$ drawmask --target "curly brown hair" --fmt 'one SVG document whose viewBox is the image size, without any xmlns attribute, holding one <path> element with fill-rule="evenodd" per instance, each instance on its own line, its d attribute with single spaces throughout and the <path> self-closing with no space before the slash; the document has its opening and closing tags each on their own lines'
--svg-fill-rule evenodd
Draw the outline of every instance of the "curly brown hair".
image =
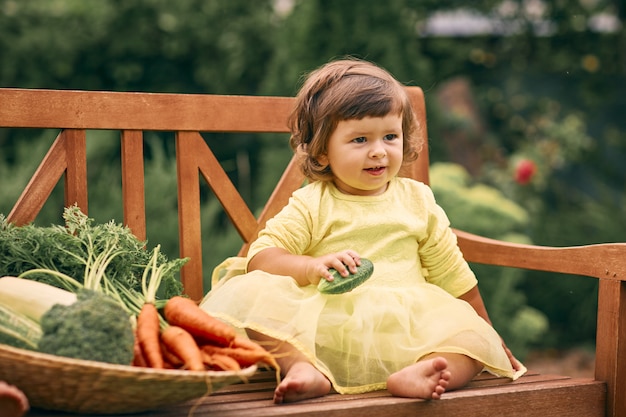
<svg viewBox="0 0 626 417">
<path fill-rule="evenodd" d="M 296 98 L 296 105 L 289 119 L 289 126 L 291 130 L 290 145 L 296 153 L 301 156 L 301 168 L 305 176 L 311 180 L 331 181 L 333 176 L 329 166 L 318 163 L 320 157 L 326 155 L 328 141 L 339 121 L 372 117 L 383 117 L 394 112 L 402 116 L 403 141 L 403 162 L 407 163 L 415 160 L 418 156 L 420 149 L 418 134 L 420 128 L 403 85 L 388 72 L 375 64 L 358 59 L 349 58 L 330 62 L 308 74 Z"/>
</svg>

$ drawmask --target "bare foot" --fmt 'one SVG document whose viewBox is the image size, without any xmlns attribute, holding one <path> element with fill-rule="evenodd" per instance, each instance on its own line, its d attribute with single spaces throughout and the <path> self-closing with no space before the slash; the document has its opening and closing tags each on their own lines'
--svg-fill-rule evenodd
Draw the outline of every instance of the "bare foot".
<svg viewBox="0 0 626 417">
<path fill-rule="evenodd" d="M 311 364 L 307 362 L 296 362 L 290 368 L 285 377 L 276 388 L 274 394 L 274 403 L 278 404 L 286 402 L 293 402 L 311 398 L 319 397 L 327 394 L 331 388 L 329 380 Z"/>
<path fill-rule="evenodd" d="M 0 381 L 0 416 L 5 417 L 22 417 L 29 408 L 29 403 L 24 393 L 17 388 L 2 381 Z"/>
<path fill-rule="evenodd" d="M 451 374 L 448 368 L 448 363 L 446 359 L 442 357 L 433 357 L 435 358 L 420 361 L 401 370 L 391 375 L 387 381 L 387 389 L 393 395 L 403 397 L 429 399 L 440 399 L 442 394 L 446 391 L 450 380 Z"/>
</svg>

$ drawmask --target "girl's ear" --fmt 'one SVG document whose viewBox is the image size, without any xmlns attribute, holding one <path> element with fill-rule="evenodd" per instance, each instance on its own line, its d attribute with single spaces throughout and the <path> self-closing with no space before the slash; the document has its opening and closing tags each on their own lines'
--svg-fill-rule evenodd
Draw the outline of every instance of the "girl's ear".
<svg viewBox="0 0 626 417">
<path fill-rule="evenodd" d="M 329 165 L 328 159 L 327 155 L 323 154 L 325 155 L 321 155 L 316 159 L 319 165 L 325 167 Z"/>
</svg>

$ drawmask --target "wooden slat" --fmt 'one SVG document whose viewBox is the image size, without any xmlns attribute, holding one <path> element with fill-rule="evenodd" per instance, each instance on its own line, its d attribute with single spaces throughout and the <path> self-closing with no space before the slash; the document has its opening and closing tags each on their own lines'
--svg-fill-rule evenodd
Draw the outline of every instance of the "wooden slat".
<svg viewBox="0 0 626 417">
<path fill-rule="evenodd" d="M 486 264 L 539 270 L 587 276 L 617 281 L 626 280 L 626 243 L 602 244 L 560 248 L 539 246 L 504 242 L 479 236 L 458 230 L 454 230 L 458 239 L 458 243 L 467 261 Z M 591 258 L 600 261 L 590 262 Z"/>
<path fill-rule="evenodd" d="M 187 132 L 178 132 L 176 136 L 176 150 L 178 193 L 178 208 L 180 253 L 182 258 L 188 257 L 189 261 L 181 268 L 181 280 L 187 294 L 192 300 L 199 301 L 203 296 L 203 284 L 200 208 L 200 190 L 198 166 L 194 144 L 195 134 Z"/>
<path fill-rule="evenodd" d="M 430 184 L 429 175 L 429 165 L 428 142 L 426 111 L 424 99 L 424 94 L 422 89 L 418 87 L 407 87 L 407 91 L 418 121 L 420 129 L 420 139 L 422 143 L 422 148 L 418 160 L 403 168 L 400 175 L 406 177 L 413 178 L 426 184 Z"/>
<path fill-rule="evenodd" d="M 385 416 L 411 416 L 422 415 L 431 417 L 468 416 L 546 417 L 576 416 L 595 417 L 604 416 L 603 402 L 606 394 L 605 384 L 589 379 L 574 379 L 565 377 L 532 375 L 523 377 L 514 382 L 507 382 L 502 378 L 496 378 L 500 384 L 485 386 L 474 386 L 444 394 L 441 401 L 428 401 L 394 397 L 384 390 L 355 395 L 330 394 L 326 396 L 296 403 L 277 406 L 272 403 L 274 384 L 263 379 L 255 379 L 248 384 L 231 385 L 205 398 L 143 414 L 146 417 L 187 417 L 192 410 L 195 417 L 201 417 L 218 415 L 222 417 L 293 416 L 335 416 L 340 417 Z M 69 417 L 69 414 L 34 410 L 27 417 Z M 87 417 L 79 414 L 73 417 Z"/>
<path fill-rule="evenodd" d="M 7 218 L 11 222 L 18 225 L 22 225 L 27 224 L 33 221 L 41 210 L 66 168 L 66 158 L 64 141 L 63 137 L 59 135 L 50 148 L 16 203 Z"/>
<path fill-rule="evenodd" d="M 298 159 L 295 155 L 290 161 L 273 191 L 258 219 L 258 225 L 251 239 L 247 240 L 242 247 L 238 255 L 243 257 L 247 254 L 250 244 L 257 237 L 258 233 L 264 228 L 267 221 L 274 216 L 287 204 L 289 199 L 294 191 L 301 187 L 305 179 L 303 174 L 299 167 L 299 163 Z"/>
<path fill-rule="evenodd" d="M 191 137 L 193 134 L 194 148 L 198 169 L 214 193 L 237 230 L 246 243 L 253 239 L 258 225 L 256 219 L 232 182 L 209 147 L 198 132 L 189 133 L 188 141 L 192 141 Z"/>
<path fill-rule="evenodd" d="M 287 132 L 286 118 L 282 116 L 289 114 L 294 101 L 293 97 L 271 97 L 146 93 L 13 89 L 1 88 L 0 93 L 0 126 L 7 127 L 105 129 L 129 130 L 189 131 L 250 132 Z"/>
<path fill-rule="evenodd" d="M 595 366 L 595 379 L 606 381 L 608 389 L 607 402 L 607 416 L 614 416 L 626 417 L 626 396 L 623 391 L 626 384 L 626 283 L 602 279 L 599 284 L 599 288 Z"/>
<path fill-rule="evenodd" d="M 183 258 L 188 257 L 189 261 L 183 268 L 181 272 L 181 278 L 187 294 L 193 299 L 198 301 L 203 297 L 202 248 L 199 175 L 201 174 L 215 194 L 227 213 L 244 242 L 249 242 L 254 236 L 258 228 L 257 222 L 254 216 L 203 139 L 198 132 L 177 132 L 176 141 L 178 183 L 180 253 Z"/>
<path fill-rule="evenodd" d="M 87 196 L 86 153 L 85 131 L 81 130 L 64 130 L 57 137 L 40 164 L 16 203 L 7 217 L 8 221 L 18 225 L 23 225 L 34 221 L 37 215 L 41 210 L 61 177 L 65 172 L 65 202 L 67 206 L 77 203 L 83 212 L 88 213 Z"/>
<path fill-rule="evenodd" d="M 142 241 L 146 240 L 145 197 L 144 163 L 143 140 L 143 135 L 141 131 L 134 131 L 124 130 L 121 136 L 121 162 L 122 184 L 124 224 L 130 228 L 135 236 Z"/>
<path fill-rule="evenodd" d="M 86 215 L 88 211 L 87 171 L 86 150 L 86 132 L 81 129 L 66 129 L 60 134 L 65 138 L 66 160 L 65 187 L 65 206 L 70 206 L 76 204 Z"/>
</svg>

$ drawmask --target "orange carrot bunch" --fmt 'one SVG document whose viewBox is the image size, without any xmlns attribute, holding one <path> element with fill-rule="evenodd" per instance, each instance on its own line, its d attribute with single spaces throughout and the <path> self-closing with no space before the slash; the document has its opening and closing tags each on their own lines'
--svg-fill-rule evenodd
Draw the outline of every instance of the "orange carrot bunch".
<svg viewBox="0 0 626 417">
<path fill-rule="evenodd" d="M 194 301 L 177 295 L 167 301 L 163 310 L 166 324 L 161 326 L 155 325 L 154 312 L 151 306 L 143 309 L 138 316 L 134 365 L 158 368 L 186 369 L 194 371 L 215 370 L 236 370 L 256 364 L 263 363 L 278 369 L 278 365 L 272 354 L 256 343 L 237 335 L 234 328 L 212 316 L 200 308 Z M 138 325 L 150 321 L 152 325 Z M 154 306 L 148 302 L 144 305 Z"/>
<path fill-rule="evenodd" d="M 256 364 L 261 363 L 274 367 L 279 375 L 279 368 L 274 356 L 256 343 L 237 335 L 234 328 L 212 316 L 200 308 L 193 300 L 180 296 L 175 296 L 166 301 L 161 315 L 157 306 L 156 294 L 162 278 L 166 272 L 166 265 L 157 264 L 160 246 L 156 246 L 150 262 L 146 267 L 142 279 L 142 293 L 136 303 L 137 309 L 137 321 L 133 365 L 161 369 L 185 369 L 193 371 L 216 370 L 236 370 Z"/>
</svg>

